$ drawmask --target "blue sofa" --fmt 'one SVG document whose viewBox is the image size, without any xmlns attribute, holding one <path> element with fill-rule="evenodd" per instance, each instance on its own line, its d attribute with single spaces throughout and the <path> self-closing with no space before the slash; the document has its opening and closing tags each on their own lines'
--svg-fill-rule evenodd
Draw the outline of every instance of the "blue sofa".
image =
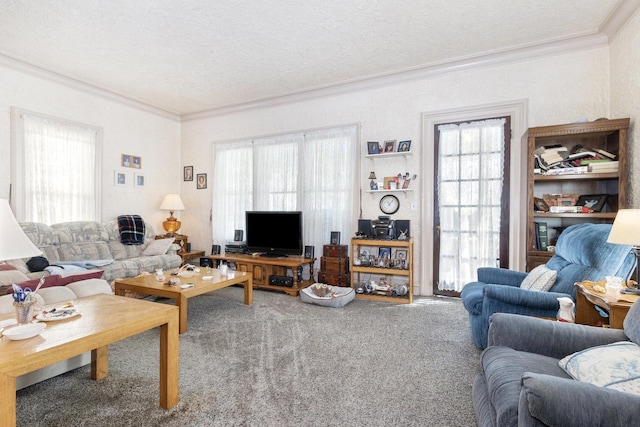
<svg viewBox="0 0 640 427">
<path fill-rule="evenodd" d="M 594 281 L 604 280 L 607 275 L 625 276 L 634 264 L 634 257 L 630 254 L 631 246 L 606 243 L 611 228 L 611 224 L 581 224 L 568 227 L 560 236 L 556 245 L 556 252 L 546 265 L 549 269 L 557 271 L 557 279 L 547 293 L 521 289 L 520 285 L 528 273 L 496 268 L 478 268 L 478 281 L 465 285 L 461 293 L 461 298 L 469 315 L 472 334 L 477 348 L 484 349 L 487 345 L 487 334 L 489 327 L 489 319 L 492 314 L 500 312 L 542 317 L 555 317 L 559 308 L 558 297 L 570 297 L 575 301 L 575 282 L 587 280 Z"/>
</svg>

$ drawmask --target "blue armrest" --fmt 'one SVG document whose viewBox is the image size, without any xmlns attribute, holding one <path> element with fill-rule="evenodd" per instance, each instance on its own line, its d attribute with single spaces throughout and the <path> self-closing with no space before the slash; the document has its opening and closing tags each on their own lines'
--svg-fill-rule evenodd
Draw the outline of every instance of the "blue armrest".
<svg viewBox="0 0 640 427">
<path fill-rule="evenodd" d="M 570 379 L 562 378 L 540 374 L 525 373 L 522 380 L 518 410 L 518 426 L 525 426 L 543 425 L 554 426 L 573 427 L 596 426 L 627 426 L 636 425 L 640 419 L 640 396 L 621 392 Z"/>
<path fill-rule="evenodd" d="M 519 287 L 522 282 L 528 273 L 505 269 L 488 267 L 482 267 L 477 269 L 478 281 L 489 284 L 498 284 Z"/>
<path fill-rule="evenodd" d="M 489 309 L 488 313 L 501 312 L 513 313 L 544 316 L 555 316 L 559 306 L 557 298 L 562 297 L 568 297 L 573 299 L 569 294 L 553 292 L 540 292 L 523 289 L 518 287 L 487 284 L 484 289 L 484 299 L 483 312 Z M 543 311 L 548 313 L 543 315 Z M 495 308 L 492 311 L 491 307 Z M 553 311 L 551 314 L 549 310 Z"/>
<path fill-rule="evenodd" d="M 543 355 L 559 359 L 571 354 L 591 347 L 609 344 L 616 342 L 629 340 L 622 330 L 594 327 L 547 320 L 538 318 L 505 313 L 494 313 L 489 320 L 488 346 L 505 346 L 515 350 Z"/>
</svg>

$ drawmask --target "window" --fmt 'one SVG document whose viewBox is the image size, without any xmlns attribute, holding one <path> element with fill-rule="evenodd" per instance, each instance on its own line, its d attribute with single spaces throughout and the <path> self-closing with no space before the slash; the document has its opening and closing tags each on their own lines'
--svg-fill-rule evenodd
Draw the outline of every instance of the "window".
<svg viewBox="0 0 640 427">
<path fill-rule="evenodd" d="M 16 216 L 19 221 L 29 221 L 50 224 L 61 222 L 83 220 L 98 220 L 100 209 L 100 164 L 99 157 L 103 130 L 93 127 L 16 109 L 12 109 L 12 125 L 15 130 L 12 141 L 12 159 L 13 203 Z"/>
<path fill-rule="evenodd" d="M 325 129 L 301 133 L 282 135 L 245 141 L 215 144 L 214 149 L 212 190 L 213 194 L 212 221 L 214 242 L 221 244 L 233 239 L 234 229 L 244 229 L 246 210 L 265 210 L 302 211 L 304 220 L 304 245 L 319 246 L 328 241 L 331 231 L 341 231 L 343 236 L 351 236 L 355 207 L 354 188 L 358 188 L 356 182 L 358 135 L 358 126 L 347 126 L 342 128 Z"/>
</svg>

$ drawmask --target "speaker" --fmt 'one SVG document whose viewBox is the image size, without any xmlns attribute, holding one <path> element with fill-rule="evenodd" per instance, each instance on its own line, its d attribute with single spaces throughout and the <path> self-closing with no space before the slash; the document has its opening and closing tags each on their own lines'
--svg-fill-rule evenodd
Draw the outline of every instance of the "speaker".
<svg viewBox="0 0 640 427">
<path fill-rule="evenodd" d="M 367 238 L 371 237 L 372 232 L 371 231 L 371 220 L 367 219 L 358 219 L 358 235 Z"/>
<path fill-rule="evenodd" d="M 216 255 L 220 254 L 221 250 L 221 246 L 219 245 L 212 245 L 211 255 Z"/>
<path fill-rule="evenodd" d="M 186 250 L 187 252 L 191 252 L 191 243 L 186 243 Z"/>
<path fill-rule="evenodd" d="M 293 277 L 288 276 L 272 275 L 270 276 L 269 277 L 269 284 L 273 286 L 293 287 Z"/>
<path fill-rule="evenodd" d="M 395 220 L 395 225 L 396 239 L 400 238 L 402 236 L 407 239 L 410 238 L 410 220 Z"/>
<path fill-rule="evenodd" d="M 213 268 L 213 260 L 207 257 L 201 257 L 200 260 L 200 266 L 203 267 L 209 267 Z"/>
<path fill-rule="evenodd" d="M 234 241 L 242 241 L 243 239 L 243 230 L 235 230 L 234 235 Z"/>
<path fill-rule="evenodd" d="M 314 246 L 305 246 L 304 251 L 304 258 L 310 259 L 314 257 Z"/>
</svg>

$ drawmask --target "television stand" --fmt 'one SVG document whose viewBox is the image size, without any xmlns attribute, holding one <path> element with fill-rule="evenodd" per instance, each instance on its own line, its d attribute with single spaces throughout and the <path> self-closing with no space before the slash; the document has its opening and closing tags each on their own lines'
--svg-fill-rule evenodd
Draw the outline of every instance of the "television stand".
<svg viewBox="0 0 640 427">
<path fill-rule="evenodd" d="M 292 296 L 298 296 L 300 290 L 315 283 L 314 272 L 313 270 L 314 266 L 315 258 L 305 258 L 298 256 L 289 256 L 285 258 L 271 258 L 267 257 L 242 254 L 226 254 L 224 255 L 214 255 L 207 257 L 213 260 L 214 266 L 217 267 L 221 261 L 235 264 L 236 271 L 243 271 L 252 273 L 253 279 L 253 287 L 259 289 L 266 289 L 284 292 Z M 293 287 L 269 285 L 269 279 L 271 275 L 286 276 L 293 276 Z M 303 270 L 307 264 L 309 267 L 309 280 L 303 280 Z"/>
<path fill-rule="evenodd" d="M 289 256 L 285 254 L 273 253 L 262 253 L 258 256 L 266 258 L 286 258 Z"/>
</svg>

